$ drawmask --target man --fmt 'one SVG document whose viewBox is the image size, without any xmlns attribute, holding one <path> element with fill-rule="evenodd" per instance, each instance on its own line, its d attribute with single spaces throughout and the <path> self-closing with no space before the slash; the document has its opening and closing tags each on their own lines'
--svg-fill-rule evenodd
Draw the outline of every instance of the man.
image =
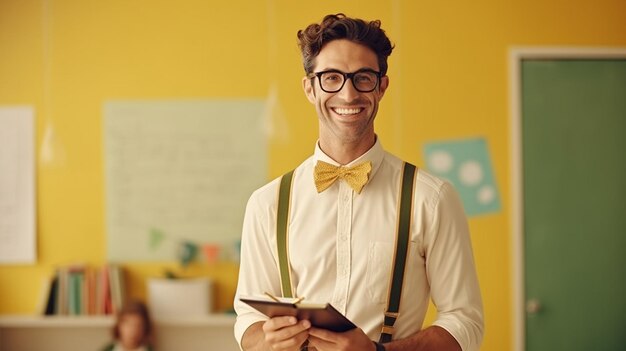
<svg viewBox="0 0 626 351">
<path fill-rule="evenodd" d="M 294 294 L 312 302 L 329 302 L 359 327 L 340 333 L 313 327 L 309 321 L 284 316 L 268 319 L 240 301 L 239 295 L 281 294 L 276 224 L 280 178 L 257 190 L 248 201 L 243 229 L 240 273 L 235 306 L 238 315 L 234 333 L 243 350 L 299 350 L 305 347 L 326 350 L 478 350 L 483 335 L 483 312 L 467 224 L 459 198 L 450 185 L 420 170 L 416 172 L 413 188 L 408 253 L 398 316 L 393 331 L 393 341 L 384 344 L 378 343 L 386 307 L 396 238 L 399 191 L 404 162 L 384 150 L 374 131 L 374 123 L 379 103 L 389 85 L 387 59 L 393 48 L 378 21 L 367 22 L 340 14 L 326 16 L 320 24 L 313 24 L 298 33 L 306 74 L 302 81 L 305 95 L 315 107 L 319 120 L 319 138 L 313 155 L 295 169 L 292 180 L 287 228 L 289 267 Z M 364 185 L 353 185 L 348 176 L 325 182 L 320 172 L 329 169 L 328 164 L 341 167 L 338 172 L 345 174 L 353 165 L 365 172 Z M 430 296 L 439 314 L 432 326 L 421 329 Z"/>
</svg>

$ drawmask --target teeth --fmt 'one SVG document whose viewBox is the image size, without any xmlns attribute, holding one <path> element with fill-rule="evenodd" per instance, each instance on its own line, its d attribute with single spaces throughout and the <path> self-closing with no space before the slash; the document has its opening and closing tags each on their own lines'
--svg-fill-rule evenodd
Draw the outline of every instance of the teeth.
<svg viewBox="0 0 626 351">
<path fill-rule="evenodd" d="M 344 115 L 356 114 L 360 112 L 363 109 L 359 108 L 335 108 L 334 111 L 339 114 Z"/>
</svg>

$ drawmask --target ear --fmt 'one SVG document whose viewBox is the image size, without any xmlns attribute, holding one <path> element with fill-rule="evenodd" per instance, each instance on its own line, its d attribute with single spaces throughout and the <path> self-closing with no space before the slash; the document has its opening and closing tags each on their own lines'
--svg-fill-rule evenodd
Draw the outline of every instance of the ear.
<svg viewBox="0 0 626 351">
<path fill-rule="evenodd" d="M 379 85 L 379 98 L 382 98 L 385 92 L 389 85 L 389 77 L 386 75 L 382 77 L 381 78 Z"/>
<path fill-rule="evenodd" d="M 308 78 L 306 76 L 302 78 L 302 84 L 304 92 L 308 100 L 313 104 L 315 103 L 315 89 L 313 85 L 312 84 L 312 79 Z"/>
</svg>

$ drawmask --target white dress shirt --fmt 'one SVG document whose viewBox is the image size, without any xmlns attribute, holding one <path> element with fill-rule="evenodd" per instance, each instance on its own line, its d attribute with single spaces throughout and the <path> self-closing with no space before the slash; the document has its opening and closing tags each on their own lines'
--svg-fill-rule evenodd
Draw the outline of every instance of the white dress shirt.
<svg viewBox="0 0 626 351">
<path fill-rule="evenodd" d="M 378 140 L 371 149 L 348 166 L 367 161 L 373 162 L 368 182 L 359 195 L 345 182 L 339 179 L 323 193 L 317 193 L 313 178 L 315 164 L 319 160 L 338 165 L 317 146 L 313 155 L 296 168 L 293 178 L 288 231 L 288 248 L 294 296 L 304 296 L 308 302 L 329 302 L 358 326 L 373 340 L 378 340 L 386 307 L 396 238 L 397 208 L 403 161 L 385 151 Z M 446 329 L 459 343 L 464 351 L 478 350 L 483 334 L 483 311 L 466 218 L 459 198 L 450 184 L 418 169 L 415 180 L 409 249 L 399 312 L 393 339 L 405 338 L 421 330 L 430 297 L 438 311 L 434 324 Z M 248 201 L 243 227 L 239 279 L 234 305 L 237 315 L 234 334 L 240 345 L 243 334 L 250 325 L 268 318 L 238 300 L 239 295 L 260 295 L 266 291 L 277 296 L 281 295 L 276 238 L 276 220 L 278 192 L 280 181 L 279 177 L 253 193 Z"/>
</svg>

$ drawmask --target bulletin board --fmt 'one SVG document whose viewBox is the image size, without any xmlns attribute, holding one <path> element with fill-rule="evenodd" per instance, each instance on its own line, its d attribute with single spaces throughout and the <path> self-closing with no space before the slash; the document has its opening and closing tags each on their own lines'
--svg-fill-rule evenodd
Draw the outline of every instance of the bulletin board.
<svg viewBox="0 0 626 351">
<path fill-rule="evenodd" d="M 263 132 L 264 100 L 244 100 L 160 101 L 111 101 L 104 105 L 104 141 L 105 145 L 107 254 L 109 261 L 159 261 L 176 259 L 182 243 L 198 245 L 209 243 L 231 248 L 239 240 L 246 202 L 250 194 L 267 181 L 267 141 Z"/>
</svg>

